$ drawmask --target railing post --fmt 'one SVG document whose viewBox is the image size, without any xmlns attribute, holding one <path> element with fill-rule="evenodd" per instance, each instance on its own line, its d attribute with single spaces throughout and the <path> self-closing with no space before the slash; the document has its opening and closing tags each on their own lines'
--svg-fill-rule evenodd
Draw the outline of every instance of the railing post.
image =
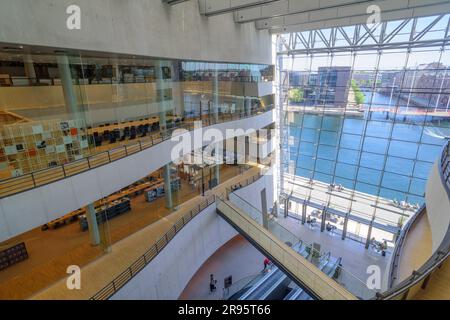
<svg viewBox="0 0 450 320">
<path fill-rule="evenodd" d="M 35 186 L 36 188 L 36 183 L 34 175 L 34 173 L 31 173 L 32 180 L 34 188 Z"/>
<path fill-rule="evenodd" d="M 127 146 L 125 144 L 124 147 L 126 156 L 128 156 Z"/>
</svg>

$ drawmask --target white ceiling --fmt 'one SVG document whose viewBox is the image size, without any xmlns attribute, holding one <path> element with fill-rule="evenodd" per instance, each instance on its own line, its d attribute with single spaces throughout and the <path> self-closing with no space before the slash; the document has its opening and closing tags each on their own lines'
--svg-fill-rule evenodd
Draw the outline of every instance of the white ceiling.
<svg viewBox="0 0 450 320">
<path fill-rule="evenodd" d="M 380 21 L 386 21 L 397 20 L 414 17 L 428 16 L 445 13 L 450 13 L 450 0 L 198 0 L 201 15 L 209 16 L 233 12 L 235 23 L 255 23 L 257 29 L 262 30 L 268 29 L 272 33 L 288 33 L 323 28 L 352 25 L 366 23 L 368 19 L 374 12 L 370 10 L 375 4 L 380 10 Z"/>
</svg>

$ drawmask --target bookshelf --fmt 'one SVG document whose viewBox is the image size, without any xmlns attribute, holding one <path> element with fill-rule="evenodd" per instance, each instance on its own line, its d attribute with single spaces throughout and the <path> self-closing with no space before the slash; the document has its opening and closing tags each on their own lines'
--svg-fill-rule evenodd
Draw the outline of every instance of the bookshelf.
<svg viewBox="0 0 450 320">
<path fill-rule="evenodd" d="M 63 164 L 67 162 L 80 159 L 89 154 L 90 148 L 87 137 L 84 121 L 78 120 L 60 121 L 62 120 L 47 120 L 45 121 L 21 123 L 6 125 L 0 127 L 0 170 L 9 172 L 10 177 L 14 177 L 55 166 Z"/>
</svg>

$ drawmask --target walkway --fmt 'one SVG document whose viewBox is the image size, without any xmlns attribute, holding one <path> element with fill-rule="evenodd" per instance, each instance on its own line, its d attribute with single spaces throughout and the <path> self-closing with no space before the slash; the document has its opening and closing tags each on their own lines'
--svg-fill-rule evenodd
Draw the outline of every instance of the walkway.
<svg viewBox="0 0 450 320">
<path fill-rule="evenodd" d="M 389 261 L 389 256 L 383 257 L 378 253 L 372 250 L 366 250 L 364 245 L 356 241 L 349 239 L 342 240 L 340 235 L 327 232 L 328 231 L 321 232 L 319 227 L 312 229 L 306 225 L 302 225 L 300 221 L 289 217 L 287 218 L 278 218 L 278 223 L 307 243 L 315 243 L 320 244 L 320 248 L 322 252 L 331 252 L 331 256 L 337 258 L 341 257 L 344 270 L 349 272 L 365 283 L 367 276 L 367 267 L 371 265 L 375 265 L 380 267 L 381 273 L 383 275 Z"/>
<path fill-rule="evenodd" d="M 335 210 L 344 214 L 348 212 L 356 219 L 362 220 L 368 223 L 372 220 L 372 215 L 376 215 L 375 222 L 379 224 L 379 227 L 388 232 L 396 232 L 400 218 L 405 223 L 410 216 L 414 213 L 414 209 L 406 209 L 395 206 L 390 200 L 381 198 L 368 194 L 356 191 L 344 189 L 343 191 L 329 191 L 329 185 L 319 181 L 314 181 L 311 185 L 308 179 L 298 176 L 288 175 L 284 174 L 285 184 L 284 191 L 289 194 L 293 190 L 293 195 L 303 200 L 310 198 L 310 201 L 318 205 L 323 206 L 329 205 L 330 208 Z"/>
</svg>

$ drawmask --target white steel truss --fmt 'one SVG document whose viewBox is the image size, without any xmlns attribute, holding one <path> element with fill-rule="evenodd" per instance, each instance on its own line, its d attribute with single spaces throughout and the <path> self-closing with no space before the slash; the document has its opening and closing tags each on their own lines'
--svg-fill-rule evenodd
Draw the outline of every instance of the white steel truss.
<svg viewBox="0 0 450 320">
<path fill-rule="evenodd" d="M 421 18 L 415 17 L 395 22 L 395 27 L 392 27 L 393 22 L 384 22 L 372 25 L 362 24 L 349 27 L 336 27 L 325 29 L 291 33 L 278 36 L 278 55 L 284 55 L 326 53 L 349 51 L 371 50 L 394 49 L 436 46 L 447 46 L 450 42 L 450 14 L 442 14 L 434 17 L 430 22 L 425 25 L 422 24 L 419 31 L 417 20 Z M 445 22 L 446 28 L 441 32 L 439 37 L 433 38 L 434 27 L 439 23 Z M 391 24 L 389 32 L 387 24 Z"/>
</svg>

